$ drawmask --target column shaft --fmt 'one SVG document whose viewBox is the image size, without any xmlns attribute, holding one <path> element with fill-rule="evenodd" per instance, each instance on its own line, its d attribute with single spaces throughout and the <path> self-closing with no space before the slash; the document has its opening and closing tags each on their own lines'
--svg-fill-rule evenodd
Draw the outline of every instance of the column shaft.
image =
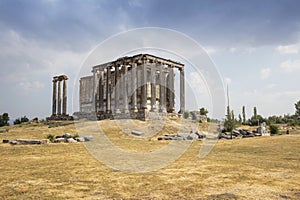
<svg viewBox="0 0 300 200">
<path fill-rule="evenodd" d="M 183 114 L 185 110 L 185 85 L 184 80 L 185 82 L 184 73 L 184 69 L 181 69 L 180 72 L 180 109 L 179 113 Z"/>
<path fill-rule="evenodd" d="M 99 111 L 102 112 L 104 111 L 103 102 L 104 97 L 103 84 L 103 79 L 104 81 L 103 73 L 105 72 L 101 71 L 100 71 L 99 86 Z"/>
<path fill-rule="evenodd" d="M 52 108 L 52 115 L 56 115 L 56 107 L 57 101 L 56 100 L 57 86 L 56 88 L 57 84 L 57 80 L 53 79 L 53 93 Z"/>
<path fill-rule="evenodd" d="M 128 113 L 129 112 L 128 107 L 128 90 L 127 85 L 128 79 L 127 75 L 128 77 L 127 71 L 128 73 L 128 68 L 125 64 L 123 67 L 122 82 L 122 89 L 123 95 L 122 93 L 123 101 L 123 111 L 124 113 Z"/>
<path fill-rule="evenodd" d="M 132 108 L 133 112 L 137 112 L 138 111 L 137 108 L 137 64 L 135 63 L 132 64 L 131 74 L 132 80 L 131 78 L 131 83 L 132 99 Z"/>
<path fill-rule="evenodd" d="M 63 82 L 63 101 L 62 114 L 65 115 L 67 114 L 67 79 L 64 79 Z"/>
<path fill-rule="evenodd" d="M 106 80 L 106 111 L 107 113 L 111 113 L 111 98 L 110 83 L 111 81 L 110 80 L 111 72 L 110 67 L 107 67 Z"/>
<path fill-rule="evenodd" d="M 151 110 L 152 112 L 156 111 L 156 64 L 153 64 L 151 67 L 151 73 L 150 71 L 151 75 Z"/>
<path fill-rule="evenodd" d="M 120 113 L 119 105 L 120 91 L 120 84 L 121 84 L 119 80 L 119 65 L 115 65 L 115 89 L 114 104 L 114 112 L 116 113 Z"/>
<path fill-rule="evenodd" d="M 141 90 L 142 88 L 141 95 L 142 101 L 141 108 L 143 109 L 147 109 L 147 68 L 146 61 L 143 61 L 142 72 L 142 85 Z"/>
<path fill-rule="evenodd" d="M 160 112 L 166 112 L 166 107 L 165 103 L 166 95 L 165 78 L 164 66 L 162 65 L 158 66 L 160 67 Z"/>
<path fill-rule="evenodd" d="M 58 99 L 57 114 L 60 115 L 61 115 L 61 102 L 62 104 L 61 99 L 61 82 L 63 81 L 59 80 L 58 81 Z"/>
<path fill-rule="evenodd" d="M 168 83 L 169 93 L 169 112 L 171 112 L 171 113 L 175 111 L 174 105 L 175 107 L 174 100 L 175 95 L 174 86 L 174 70 L 171 66 L 169 69 L 169 80 L 168 78 L 169 84 Z"/>
</svg>

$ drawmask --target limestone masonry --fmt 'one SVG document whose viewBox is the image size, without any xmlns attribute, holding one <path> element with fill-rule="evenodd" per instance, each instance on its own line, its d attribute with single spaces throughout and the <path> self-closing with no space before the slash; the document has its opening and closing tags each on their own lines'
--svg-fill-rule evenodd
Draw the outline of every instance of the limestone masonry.
<svg viewBox="0 0 300 200">
<path fill-rule="evenodd" d="M 169 113 L 175 114 L 175 100 L 174 81 L 175 75 L 174 70 L 177 69 L 180 71 L 180 109 L 178 113 L 183 114 L 185 107 L 185 95 L 184 64 L 152 55 L 146 54 L 141 54 L 130 57 L 123 57 L 111 62 L 102 64 L 92 67 L 93 76 L 82 77 L 80 80 L 80 112 L 76 113 L 77 116 L 93 115 L 98 119 L 104 119 L 111 118 L 115 119 L 126 118 L 132 118 L 145 120 L 154 117 L 160 116 L 165 116 Z"/>
</svg>

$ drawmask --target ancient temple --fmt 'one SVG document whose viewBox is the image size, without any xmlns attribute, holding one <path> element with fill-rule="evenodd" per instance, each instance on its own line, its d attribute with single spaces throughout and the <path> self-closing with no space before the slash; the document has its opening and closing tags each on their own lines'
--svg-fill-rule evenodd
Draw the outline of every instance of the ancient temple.
<svg viewBox="0 0 300 200">
<path fill-rule="evenodd" d="M 73 118 L 67 114 L 67 83 L 68 77 L 65 75 L 61 75 L 59 76 L 54 76 L 52 81 L 53 83 L 52 105 L 52 115 L 48 118 L 46 119 L 51 120 L 72 120 Z"/>
<path fill-rule="evenodd" d="M 147 54 L 141 54 L 129 57 L 123 57 L 113 61 L 92 67 L 92 71 L 93 75 L 80 78 L 80 113 L 94 113 L 98 119 L 115 118 L 113 119 L 128 118 L 132 118 L 145 120 L 157 116 L 166 116 L 168 113 L 175 114 L 175 92 L 174 87 L 175 81 L 175 75 L 174 70 L 178 69 L 180 73 L 180 109 L 178 113 L 183 113 L 185 108 L 184 64 L 167 59 Z"/>
</svg>

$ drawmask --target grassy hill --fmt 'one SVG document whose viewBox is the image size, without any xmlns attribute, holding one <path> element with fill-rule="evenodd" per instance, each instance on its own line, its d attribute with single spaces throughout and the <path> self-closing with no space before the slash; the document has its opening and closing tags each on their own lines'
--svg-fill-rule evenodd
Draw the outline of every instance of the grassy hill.
<svg viewBox="0 0 300 200">
<path fill-rule="evenodd" d="M 201 160 L 198 156 L 199 150 L 204 141 L 194 141 L 186 152 L 177 160 L 168 166 L 157 171 L 145 173 L 136 173 L 122 172 L 109 168 L 94 158 L 85 147 L 83 143 L 64 143 L 37 145 L 13 145 L 0 143 L 0 199 L 76 199 L 80 198 L 89 199 L 300 199 L 300 135 L 291 132 L 291 134 L 271 137 L 259 137 L 227 141 L 223 140 L 219 141 L 210 154 Z M 127 124 L 125 128 L 111 120 L 95 122 L 106 134 L 109 139 L 117 146 L 130 152 L 150 152 L 161 148 L 170 142 L 155 140 L 160 135 L 176 132 L 180 129 L 176 120 L 171 120 L 160 126 L 158 122 L 154 125 L 147 122 L 136 121 L 132 124 Z M 76 126 L 71 123 L 31 123 L 8 127 L 9 131 L 5 133 L 0 133 L 0 140 L 22 138 L 43 139 L 48 134 L 60 135 L 67 132 L 72 134 L 76 134 Z M 147 137 L 142 138 L 130 136 L 130 132 L 133 128 L 140 131 L 144 131 Z M 203 123 L 199 129 L 206 130 L 208 125 Z M 158 133 L 155 135 L 147 135 L 147 134 L 154 130 Z M 188 127 L 195 125 L 189 123 Z"/>
</svg>

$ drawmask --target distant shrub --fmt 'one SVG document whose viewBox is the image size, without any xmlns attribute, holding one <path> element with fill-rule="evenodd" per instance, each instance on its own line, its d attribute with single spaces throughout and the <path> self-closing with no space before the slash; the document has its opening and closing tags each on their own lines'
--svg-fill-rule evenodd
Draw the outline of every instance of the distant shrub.
<svg viewBox="0 0 300 200">
<path fill-rule="evenodd" d="M 15 119 L 13 123 L 15 124 L 13 125 L 21 124 L 22 123 L 29 122 L 29 119 L 25 116 L 20 118 Z"/>
<path fill-rule="evenodd" d="M 189 118 L 189 114 L 191 114 L 187 111 L 185 111 L 183 115 L 184 119 L 185 119 Z"/>
<path fill-rule="evenodd" d="M 80 137 L 78 133 L 77 133 L 73 135 L 72 136 L 73 139 Z"/>
<path fill-rule="evenodd" d="M 49 134 L 47 134 L 46 137 L 46 139 L 49 139 L 52 143 L 55 139 L 55 135 Z"/>
<path fill-rule="evenodd" d="M 15 119 L 13 123 L 15 124 L 13 125 L 21 124 L 21 122 L 20 118 L 16 118 L 18 119 Z"/>
<path fill-rule="evenodd" d="M 273 124 L 271 124 L 270 127 L 270 131 L 271 135 L 274 135 L 279 133 L 279 129 L 277 125 Z"/>
</svg>

